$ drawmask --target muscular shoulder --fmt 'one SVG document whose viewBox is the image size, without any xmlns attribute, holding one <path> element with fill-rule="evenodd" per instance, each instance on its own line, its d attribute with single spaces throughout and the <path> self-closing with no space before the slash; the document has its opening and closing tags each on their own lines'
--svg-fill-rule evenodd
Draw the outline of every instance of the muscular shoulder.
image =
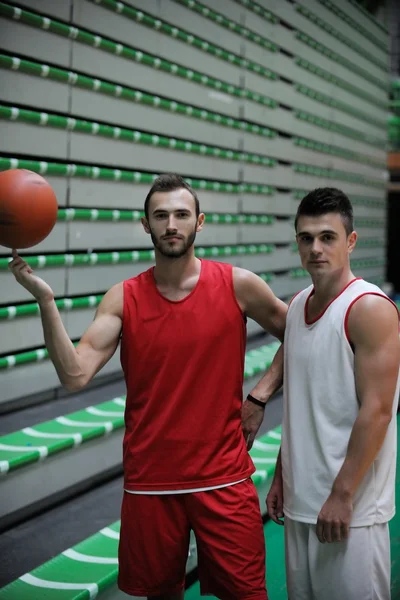
<svg viewBox="0 0 400 600">
<path fill-rule="evenodd" d="M 260 279 L 256 274 L 248 270 L 239 267 L 233 266 L 232 270 L 233 272 L 233 277 L 235 288 L 239 289 L 244 286 L 246 286 L 250 284 L 256 280 Z"/>
<path fill-rule="evenodd" d="M 123 282 L 119 282 L 113 286 L 107 291 L 102 300 L 99 307 L 98 312 L 112 314 L 122 318 L 123 312 Z"/>
<path fill-rule="evenodd" d="M 243 311 L 249 317 L 253 319 L 267 331 L 279 339 L 283 339 L 284 330 L 286 322 L 287 305 L 277 298 L 269 287 L 260 277 L 253 273 L 244 269 L 234 267 L 233 274 L 234 287 L 237 300 Z"/>
<path fill-rule="evenodd" d="M 360 344 L 373 346 L 383 343 L 386 339 L 398 337 L 399 327 L 399 317 L 397 309 L 391 301 L 383 295 L 368 293 L 356 300 L 349 310 L 347 322 L 347 333 L 352 343 L 356 346 Z"/>
<path fill-rule="evenodd" d="M 252 295 L 263 292 L 261 290 L 265 291 L 268 287 L 260 277 L 252 272 L 242 268 L 237 267 L 233 267 L 233 281 L 235 294 L 238 301 L 245 311 L 248 303 L 251 299 Z"/>
</svg>

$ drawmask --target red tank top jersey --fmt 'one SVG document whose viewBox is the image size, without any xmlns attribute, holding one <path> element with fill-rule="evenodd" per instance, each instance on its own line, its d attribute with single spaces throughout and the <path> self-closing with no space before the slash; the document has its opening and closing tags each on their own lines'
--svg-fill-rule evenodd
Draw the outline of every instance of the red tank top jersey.
<svg viewBox="0 0 400 600">
<path fill-rule="evenodd" d="M 124 487 L 129 491 L 160 491 L 192 489 L 229 484 L 251 475 L 255 470 L 247 451 L 241 427 L 241 414 L 246 330 L 244 317 L 236 299 L 233 284 L 232 265 L 202 260 L 199 280 L 192 292 L 181 301 L 170 301 L 160 294 L 155 284 L 153 268 L 124 282 L 124 301 L 121 349 L 121 362 L 127 385 L 127 394 L 125 414 L 125 433 L 123 445 Z"/>
</svg>

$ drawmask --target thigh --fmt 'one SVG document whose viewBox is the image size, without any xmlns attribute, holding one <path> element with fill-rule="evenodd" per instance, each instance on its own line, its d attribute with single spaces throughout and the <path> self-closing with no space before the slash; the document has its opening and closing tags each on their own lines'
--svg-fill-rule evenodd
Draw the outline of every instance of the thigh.
<svg viewBox="0 0 400 600">
<path fill-rule="evenodd" d="M 157 596 L 177 593 L 184 588 L 185 573 L 189 544 L 190 527 L 183 500 L 182 495 L 152 495 L 132 494 L 124 492 L 121 514 L 121 526 L 119 548 L 119 567 L 118 584 L 121 590 L 129 594 L 139 596 Z"/>
<path fill-rule="evenodd" d="M 313 597 L 317 600 L 377 600 L 390 600 L 390 542 L 387 524 L 364 527 L 357 527 L 351 528 L 347 541 L 328 544 L 321 544 L 314 533 L 310 539 L 310 561 L 312 577 Z"/>
<path fill-rule="evenodd" d="M 263 526 L 257 493 L 252 480 L 249 479 L 241 483 L 220 489 L 191 494 L 189 513 L 193 529 L 196 536 L 198 553 L 199 578 L 202 595 L 213 595 L 223 600 L 267 600 L 265 576 L 265 543 Z"/>
<path fill-rule="evenodd" d="M 288 596 L 289 600 L 312 600 L 312 592 L 309 567 L 308 550 L 308 545 L 310 525 L 292 520 L 285 516 L 284 522 L 285 538 L 285 550 L 286 572 Z"/>
</svg>

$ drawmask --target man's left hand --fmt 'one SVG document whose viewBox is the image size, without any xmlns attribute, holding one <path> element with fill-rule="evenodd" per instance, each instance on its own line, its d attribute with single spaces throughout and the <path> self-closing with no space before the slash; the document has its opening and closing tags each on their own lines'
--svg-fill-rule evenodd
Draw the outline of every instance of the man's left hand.
<svg viewBox="0 0 400 600">
<path fill-rule="evenodd" d="M 316 529 L 316 533 L 318 538 L 321 543 L 327 543 L 344 541 L 348 537 L 350 524 L 353 511 L 353 504 L 351 498 L 343 495 L 336 492 L 332 492 L 323 506 L 319 514 Z"/>
<path fill-rule="evenodd" d="M 264 415 L 264 408 L 260 407 L 246 399 L 242 406 L 242 427 L 247 447 L 247 450 L 250 450 L 252 446 L 257 433 L 263 421 Z"/>
</svg>

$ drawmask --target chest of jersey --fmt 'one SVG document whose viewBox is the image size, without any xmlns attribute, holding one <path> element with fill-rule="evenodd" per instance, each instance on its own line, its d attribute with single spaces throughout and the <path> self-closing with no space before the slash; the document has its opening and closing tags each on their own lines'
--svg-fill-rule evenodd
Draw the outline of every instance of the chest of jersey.
<svg viewBox="0 0 400 600">
<path fill-rule="evenodd" d="M 195 354 L 200 354 L 199 359 L 215 354 L 221 349 L 221 345 L 228 346 L 230 339 L 236 343 L 238 332 L 245 327 L 243 319 L 238 311 L 227 310 L 225 301 L 203 293 L 200 300 L 194 295 L 180 302 L 171 302 L 161 297 L 155 296 L 147 301 L 145 308 L 136 303 L 134 314 L 132 315 L 130 330 L 123 332 L 131 352 L 135 355 L 135 360 L 146 360 L 156 365 L 160 361 L 168 357 L 174 356 L 178 362 L 188 360 Z"/>
</svg>

